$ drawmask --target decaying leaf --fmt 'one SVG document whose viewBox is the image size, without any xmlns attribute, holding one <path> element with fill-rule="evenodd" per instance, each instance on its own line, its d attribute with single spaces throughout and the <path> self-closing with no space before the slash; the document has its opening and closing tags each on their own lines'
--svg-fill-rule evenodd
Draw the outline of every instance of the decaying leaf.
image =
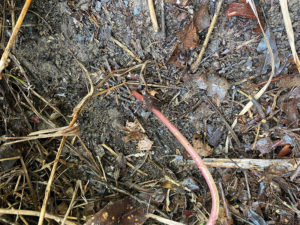
<svg viewBox="0 0 300 225">
<path fill-rule="evenodd" d="M 147 219 L 146 215 L 147 213 L 148 208 L 141 205 L 132 199 L 128 197 L 120 200 L 118 200 L 107 205 L 92 217 L 85 225 L 117 225 L 115 224 L 124 225 L 142 225 Z"/>
<path fill-rule="evenodd" d="M 195 26 L 198 32 L 205 29 L 209 27 L 210 23 L 210 19 L 208 11 L 208 1 L 206 1 L 201 7 L 199 10 L 194 13 L 193 20 Z"/>
<path fill-rule="evenodd" d="M 197 47 L 197 46 L 199 43 L 198 37 L 197 30 L 193 22 L 188 25 L 182 30 L 177 33 L 177 37 L 180 42 L 181 42 L 180 49 L 184 51 L 185 50 L 192 50 Z"/>
<path fill-rule="evenodd" d="M 185 58 L 181 53 L 181 52 L 177 45 L 176 47 L 168 61 L 167 64 L 173 65 L 179 68 L 184 68 L 186 67 L 185 63 Z"/>
<path fill-rule="evenodd" d="M 150 140 L 149 139 L 139 122 L 136 120 L 133 122 L 126 121 L 125 132 L 128 134 L 121 139 L 126 143 L 127 141 L 138 140 L 138 150 L 141 151 L 146 151 L 150 150 L 154 142 Z"/>
<path fill-rule="evenodd" d="M 193 146 L 199 155 L 205 157 L 211 156 L 213 152 L 212 148 L 206 143 L 205 144 L 202 140 L 202 136 L 199 134 L 194 134 L 192 140 Z"/>
<path fill-rule="evenodd" d="M 255 149 L 260 151 L 262 153 L 260 154 L 265 154 L 269 153 L 274 150 L 273 149 L 272 147 L 273 145 L 273 141 L 268 137 L 260 139 L 256 142 Z"/>
<path fill-rule="evenodd" d="M 278 82 L 276 84 L 277 87 L 290 88 L 297 86 L 299 87 L 300 85 L 300 75 L 295 75 L 297 76 L 286 77 L 288 78 L 282 79 Z"/>
<path fill-rule="evenodd" d="M 225 78 L 219 76 L 214 74 L 213 74 L 208 77 L 208 83 L 207 94 L 213 98 L 218 106 L 220 105 L 220 104 L 224 99 L 230 86 L 230 85 Z"/>
<path fill-rule="evenodd" d="M 211 74 L 207 76 L 205 75 L 207 74 L 202 74 L 197 76 L 196 77 L 195 75 L 194 80 L 198 88 L 202 89 L 207 90 L 207 95 L 212 97 L 218 106 L 220 105 L 220 104 L 224 99 L 230 86 L 226 79 L 215 74 Z"/>
<path fill-rule="evenodd" d="M 145 137 L 143 137 L 140 141 L 139 139 L 138 146 L 138 150 L 141 151 L 149 151 L 151 149 L 154 142 L 150 140 L 149 139 L 146 135 Z"/>
<path fill-rule="evenodd" d="M 136 119 L 134 122 L 126 121 L 125 132 L 128 134 L 121 139 L 125 142 L 125 143 L 132 140 L 138 140 L 142 139 L 145 135 L 138 121 Z"/>
<path fill-rule="evenodd" d="M 298 104 L 300 97 L 300 87 L 296 87 L 296 88 L 286 95 L 282 97 L 281 102 L 281 108 L 283 112 L 287 115 L 287 117 L 286 121 L 284 121 L 285 124 L 290 127 L 298 127 L 300 119 L 300 114 L 298 108 Z"/>
</svg>

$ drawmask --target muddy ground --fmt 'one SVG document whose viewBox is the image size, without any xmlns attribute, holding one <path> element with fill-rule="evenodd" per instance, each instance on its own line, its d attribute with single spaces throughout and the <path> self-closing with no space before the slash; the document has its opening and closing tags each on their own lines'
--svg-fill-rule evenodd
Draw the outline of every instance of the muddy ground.
<svg viewBox="0 0 300 225">
<path fill-rule="evenodd" d="M 68 122 L 27 89 L 32 88 L 60 111 L 70 122 L 73 108 L 84 98 L 90 88 L 87 78 L 78 61 L 88 70 L 97 92 L 125 82 L 133 82 L 93 98 L 79 118 L 80 136 L 88 151 L 78 139 L 69 138 L 61 156 L 46 212 L 63 217 L 70 202 L 76 181 L 81 180 L 82 188 L 75 201 L 75 205 L 70 214 L 75 222 L 82 223 L 108 203 L 127 195 L 117 191 L 122 190 L 148 202 L 151 195 L 154 205 L 172 220 L 188 224 L 204 223 L 210 209 L 210 194 L 203 178 L 197 169 L 177 162 L 178 158 L 190 159 L 179 144 L 164 126 L 135 99 L 130 95 L 129 90 L 152 93 L 159 107 L 181 132 L 195 145 L 196 134 L 213 149 L 206 157 L 215 158 L 278 159 L 282 146 L 275 147 L 271 150 L 265 146 L 252 149 L 260 119 L 256 108 L 252 107 L 252 119 L 248 114 L 240 119 L 235 131 L 241 144 L 239 146 L 230 135 L 228 153 L 224 147 L 228 131 L 220 112 L 230 125 L 249 99 L 237 91 L 239 89 L 252 96 L 263 87 L 259 84 L 267 80 L 271 70 L 270 66 L 262 72 L 266 53 L 256 51 L 263 34 L 252 32 L 258 23 L 254 20 L 238 17 L 226 17 L 225 12 L 232 1 L 225 1 L 201 63 L 195 74 L 221 77 L 230 84 L 224 100 L 214 96 L 206 97 L 207 91 L 198 87 L 189 68 L 198 55 L 208 28 L 198 33 L 200 43 L 195 49 L 183 52 L 181 56 L 184 60 L 184 68 L 178 68 L 169 61 L 178 42 L 178 34 L 191 20 L 195 11 L 202 7 L 203 1 L 189 1 L 186 7 L 168 2 L 164 5 L 165 33 L 161 28 L 162 10 L 160 1 L 156 1 L 156 12 L 161 31 L 154 33 L 146 1 L 130 0 L 126 1 L 104 0 L 59 1 L 53 0 L 43 1 L 33 0 L 24 23 L 30 25 L 21 28 L 13 54 L 25 72 L 27 77 L 23 76 L 19 66 L 12 59 L 5 73 L 12 74 L 31 86 L 25 89 L 15 78 L 7 77 L 7 82 L 19 103 L 17 107 L 14 98 L 9 102 L 2 91 L 0 136 L 27 136 L 30 132 L 57 127 L 67 126 Z M 274 171 L 270 168 L 263 171 L 239 169 L 210 168 L 216 183 L 221 183 L 235 224 L 299 224 L 299 179 L 290 180 L 293 171 Z M 23 155 L 39 206 L 43 203 L 45 186 L 51 170 L 49 164 L 54 160 L 61 138 L 48 138 L 2 147 L 10 156 Z M 279 1 L 258 1 L 266 25 L 274 36 L 280 62 L 280 70 L 276 77 L 299 74 L 293 61 L 281 14 Z M 23 176 L 21 162 L 2 164 L 0 190 L 0 208 L 9 208 L 12 203 L 15 208 L 37 210 L 36 205 L 30 201 L 30 194 Z M 268 128 L 263 127 L 257 140 L 269 137 L 274 142 L 283 139 L 283 133 L 290 137 L 290 152 L 281 158 L 288 159 L 299 158 L 299 125 L 287 125 L 285 120 L 288 116 L 278 101 L 275 111 L 277 120 L 267 119 Z M 276 95 L 282 99 L 296 88 L 291 85 L 279 86 L 273 81 L 258 103 L 267 109 L 271 107 Z M 300 5 L 297 0 L 289 0 L 289 8 L 295 35 L 296 50 L 300 48 Z M 7 43 L 11 30 L 11 7 L 0 2 L 2 19 L 5 14 L 4 28 L 1 44 Z M 145 146 L 140 147 L 139 138 L 128 138 L 130 122 L 135 122 L 142 128 L 144 137 L 153 144 L 151 149 Z M 22 224 L 21 220 L 12 216 L 0 215 L 2 225 L 11 223 Z M 208 4 L 209 19 L 214 16 L 216 1 L 210 0 Z M 137 61 L 113 41 L 118 41 L 132 51 Z M 169 175 L 180 184 L 184 181 L 189 191 L 168 181 Z M 15 14 L 19 14 L 23 1 L 16 1 Z M 24 96 L 28 99 L 43 118 L 38 118 Z M 110 79 L 100 87 L 96 86 L 110 73 Z M 37 220 L 33 217 L 25 217 L 29 224 L 36 224 Z M 100 172 L 91 160 L 88 150 L 93 156 L 97 165 L 102 167 Z M 111 148 L 118 154 L 117 158 L 106 149 L 103 144 Z M 141 65 L 149 59 L 141 77 Z M 161 224 L 149 219 L 144 224 Z M 219 222 L 224 224 L 225 216 L 221 214 Z M 130 162 L 136 169 L 129 168 L 125 162 Z M 211 100 L 220 113 L 210 104 L 207 98 Z M 19 176 L 23 184 L 16 185 Z M 0 158 L 7 158 L 7 153 L 3 153 Z M 138 65 L 135 70 L 126 70 Z M 299 105 L 298 100 L 292 103 Z M 146 174 L 139 173 L 137 168 Z M 148 151 L 141 151 L 142 147 Z"/>
</svg>

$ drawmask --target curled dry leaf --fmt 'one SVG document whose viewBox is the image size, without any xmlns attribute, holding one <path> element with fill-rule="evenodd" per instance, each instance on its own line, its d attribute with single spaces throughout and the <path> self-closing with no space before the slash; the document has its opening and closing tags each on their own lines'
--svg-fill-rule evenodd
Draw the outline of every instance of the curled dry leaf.
<svg viewBox="0 0 300 225">
<path fill-rule="evenodd" d="M 107 205 L 93 216 L 85 225 L 113 225 L 117 224 L 122 225 L 142 225 L 147 219 L 146 215 L 148 210 L 152 211 L 152 210 L 139 204 L 135 201 L 130 198 L 123 198 L 125 199 L 118 200 Z"/>
<path fill-rule="evenodd" d="M 208 144 L 203 142 L 202 140 L 202 136 L 199 134 L 194 134 L 192 140 L 193 146 L 194 148 L 200 156 L 207 157 L 212 155 L 213 151 L 213 150 Z"/>
<path fill-rule="evenodd" d="M 226 11 L 226 15 L 227 17 L 238 16 L 249 19 L 256 20 L 256 17 L 252 10 L 250 5 L 244 1 L 243 1 L 239 3 L 235 2 L 236 3 L 230 3 Z M 258 26 L 252 30 L 256 33 L 260 33 L 261 31 L 261 30 L 258 24 Z M 261 18 L 260 21 L 264 29 L 265 25 L 263 22 Z M 257 10 L 260 12 L 260 9 Z M 259 17 L 261 17 L 260 14 Z"/>
</svg>

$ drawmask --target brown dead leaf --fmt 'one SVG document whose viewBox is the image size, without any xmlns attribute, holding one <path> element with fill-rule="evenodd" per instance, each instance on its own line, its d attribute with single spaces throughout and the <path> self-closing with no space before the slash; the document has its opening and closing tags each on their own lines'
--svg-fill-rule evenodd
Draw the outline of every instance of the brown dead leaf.
<svg viewBox="0 0 300 225">
<path fill-rule="evenodd" d="M 126 136 L 122 137 L 122 139 L 126 144 L 129 141 L 134 140 L 138 140 L 142 139 L 145 135 L 144 133 L 143 135 L 143 131 L 141 127 L 141 126 L 137 120 L 133 121 L 135 122 L 126 121 L 125 131 L 127 134 Z"/>
<path fill-rule="evenodd" d="M 179 68 L 184 68 L 186 67 L 185 62 L 185 58 L 181 53 L 180 48 L 179 50 L 178 45 L 173 52 L 167 63 L 168 64 L 173 65 Z"/>
<path fill-rule="evenodd" d="M 140 141 L 139 139 L 138 146 L 138 150 L 141 151 L 149 151 L 151 149 L 154 142 L 150 140 L 146 135 L 145 137 L 143 137 Z"/>
<path fill-rule="evenodd" d="M 201 7 L 199 10 L 194 13 L 193 20 L 195 26 L 198 32 L 205 29 L 209 27 L 210 23 L 210 19 L 208 11 L 208 1 L 206 1 Z"/>
<path fill-rule="evenodd" d="M 177 33 L 177 37 L 180 42 L 181 42 L 180 49 L 180 50 L 184 51 L 185 50 L 192 50 L 198 46 L 199 42 L 197 32 L 197 30 L 193 22 L 192 22 L 188 25 L 182 30 Z"/>
<path fill-rule="evenodd" d="M 132 199 L 128 197 L 120 200 L 118 200 L 107 205 L 93 216 L 85 225 L 90 225 L 94 224 L 103 225 L 113 225 L 117 224 L 122 225 L 142 225 L 147 219 L 146 215 L 147 213 L 148 208 L 141 205 Z M 150 211 L 152 211 L 151 208 Z"/>
<path fill-rule="evenodd" d="M 194 148 L 200 156 L 207 157 L 212 155 L 213 151 L 213 150 L 208 144 L 203 142 L 202 140 L 202 136 L 199 134 L 194 134 L 192 140 L 193 146 Z"/>
<path fill-rule="evenodd" d="M 133 140 L 137 140 L 142 139 L 145 135 L 143 133 L 134 131 L 129 133 L 127 133 L 129 134 L 123 137 L 122 136 L 122 140 L 126 143 Z"/>
<path fill-rule="evenodd" d="M 138 121 L 136 119 L 134 122 L 126 121 L 126 125 L 125 127 L 128 131 L 133 132 L 142 132 L 141 126 L 140 125 Z"/>
</svg>

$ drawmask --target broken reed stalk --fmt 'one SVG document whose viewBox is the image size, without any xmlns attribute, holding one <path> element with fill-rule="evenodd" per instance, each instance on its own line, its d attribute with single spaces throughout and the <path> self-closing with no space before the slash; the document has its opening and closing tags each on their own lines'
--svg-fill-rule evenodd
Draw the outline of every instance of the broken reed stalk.
<svg viewBox="0 0 300 225">
<path fill-rule="evenodd" d="M 148 0 L 148 5 L 150 13 L 150 17 L 153 25 L 154 31 L 157 32 L 159 31 L 159 28 L 156 15 L 155 11 L 154 4 L 153 0 Z"/>
<path fill-rule="evenodd" d="M 184 147 L 186 150 L 190 155 L 195 162 L 197 166 L 200 170 L 206 181 L 211 193 L 212 202 L 212 206 L 210 215 L 208 220 L 206 224 L 211 225 L 215 224 L 218 217 L 219 209 L 219 197 L 217 188 L 212 176 L 207 168 L 198 154 L 195 150 L 187 140 L 175 126 L 158 110 L 152 106 L 151 105 L 150 109 L 158 118 L 170 131 Z M 143 96 L 136 91 L 132 91 L 132 93 L 136 98 L 142 102 L 144 102 Z"/>
<path fill-rule="evenodd" d="M 37 211 L 28 210 L 12 209 L 6 209 L 0 208 L 0 214 L 6 215 L 4 214 L 16 215 L 33 216 L 39 217 L 41 213 Z M 46 212 L 45 216 L 47 219 L 51 219 L 56 221 L 56 222 L 60 224 L 62 222 L 63 218 L 59 217 L 58 216 L 47 213 Z M 76 223 L 66 220 L 65 223 L 67 225 L 77 225 Z"/>
<path fill-rule="evenodd" d="M 13 45 L 15 43 L 16 37 L 21 26 L 23 22 L 25 16 L 31 3 L 31 0 L 26 0 L 20 15 L 13 30 L 12 34 L 2 55 L 0 62 L 0 81 L 2 78 L 2 72 L 7 65 L 6 66 L 7 62 L 8 56 Z"/>
</svg>

